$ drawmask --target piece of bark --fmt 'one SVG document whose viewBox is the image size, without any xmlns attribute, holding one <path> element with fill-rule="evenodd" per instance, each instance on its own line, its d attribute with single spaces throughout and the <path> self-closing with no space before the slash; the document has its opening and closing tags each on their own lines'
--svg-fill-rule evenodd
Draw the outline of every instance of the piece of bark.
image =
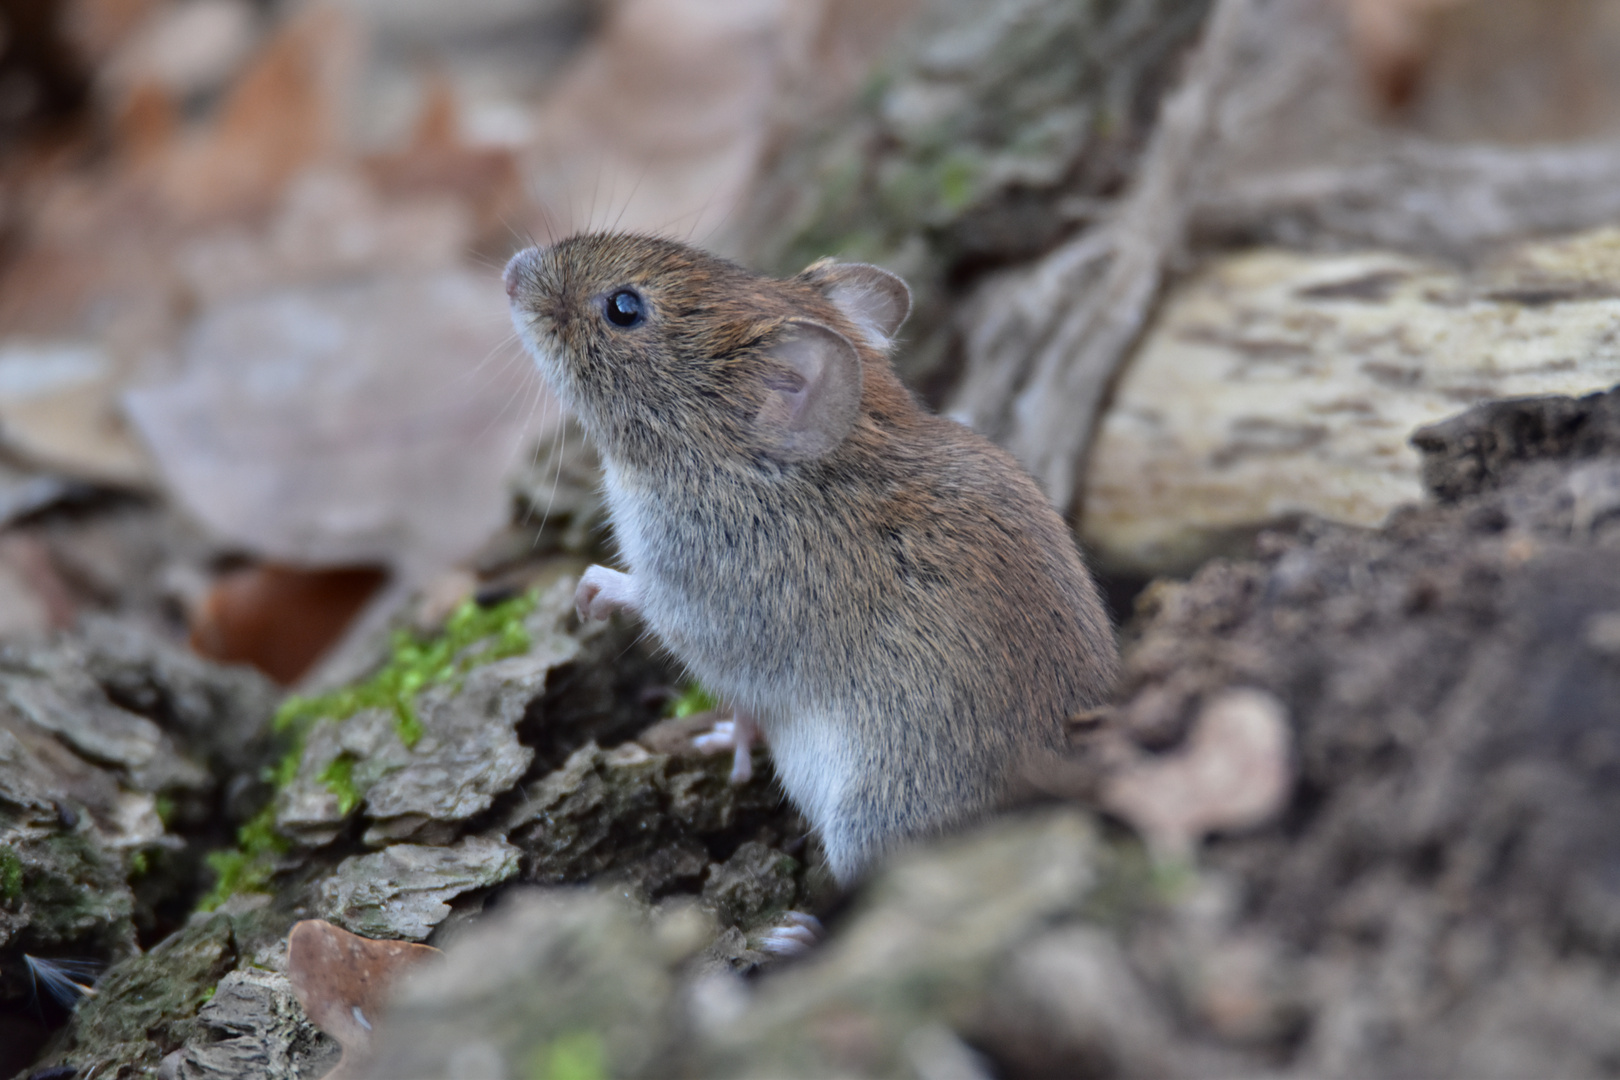
<svg viewBox="0 0 1620 1080">
<path fill-rule="evenodd" d="M 1454 413 L 1459 405 L 1530 395 L 1590 393 L 1620 383 L 1620 350 L 1612 332 L 1620 306 L 1620 231 L 1602 229 L 1561 240 L 1518 246 L 1467 273 L 1388 251 L 1317 255 L 1264 248 L 1213 260 L 1171 289 L 1116 387 L 1087 461 L 1084 505 L 1075 524 L 1087 551 L 1106 572 L 1183 575 L 1214 555 L 1241 553 L 1258 530 L 1309 516 L 1372 528 L 1425 493 L 1413 433 Z M 1517 452 L 1510 439 L 1495 455 Z"/>
</svg>

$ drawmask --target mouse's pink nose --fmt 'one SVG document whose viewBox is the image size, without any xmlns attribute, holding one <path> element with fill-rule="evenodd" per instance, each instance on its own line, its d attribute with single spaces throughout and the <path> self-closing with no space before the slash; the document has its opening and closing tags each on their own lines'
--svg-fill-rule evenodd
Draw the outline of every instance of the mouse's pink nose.
<svg viewBox="0 0 1620 1080">
<path fill-rule="evenodd" d="M 516 301 L 518 291 L 523 282 L 530 260 L 538 249 L 534 248 L 521 250 L 511 258 L 506 265 L 503 272 L 503 279 L 509 300 Z"/>
</svg>

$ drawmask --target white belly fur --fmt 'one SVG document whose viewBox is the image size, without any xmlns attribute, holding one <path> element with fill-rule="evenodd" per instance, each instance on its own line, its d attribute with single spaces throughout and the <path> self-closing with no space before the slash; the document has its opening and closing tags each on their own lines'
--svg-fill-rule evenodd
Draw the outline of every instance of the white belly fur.
<svg viewBox="0 0 1620 1080">
<path fill-rule="evenodd" d="M 776 772 L 787 794 L 821 836 L 834 873 L 842 877 L 856 855 L 836 825 L 841 820 L 849 779 L 856 772 L 861 750 L 851 731 L 834 716 L 812 710 L 798 711 L 808 700 L 806 689 L 790 685 L 763 686 L 745 670 L 732 670 L 732 665 L 705 662 L 719 657 L 695 655 L 680 657 L 726 705 L 746 707 L 755 713 L 761 725 Z M 735 648 L 734 634 L 717 633 L 688 597 L 677 600 L 650 569 L 649 545 L 657 542 L 659 529 L 656 491 L 609 466 L 607 472 L 609 504 L 619 550 L 628 570 L 638 578 L 645 622 L 672 646 L 676 641 L 717 645 L 716 636 Z"/>
<path fill-rule="evenodd" d="M 849 734 L 832 718 L 822 715 L 801 715 L 777 720 L 765 729 L 774 767 L 785 791 L 822 837 L 835 873 L 840 873 L 840 838 L 833 826 L 838 821 L 849 778 L 854 771 L 858 749 Z"/>
</svg>

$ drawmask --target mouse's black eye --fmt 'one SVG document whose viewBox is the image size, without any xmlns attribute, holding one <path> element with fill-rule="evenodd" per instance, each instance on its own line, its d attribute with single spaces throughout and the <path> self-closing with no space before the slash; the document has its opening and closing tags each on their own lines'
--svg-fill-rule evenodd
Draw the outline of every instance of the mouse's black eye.
<svg viewBox="0 0 1620 1080">
<path fill-rule="evenodd" d="M 605 314 L 607 319 L 616 326 L 623 328 L 633 327 L 643 321 L 645 314 L 644 302 L 638 293 L 630 289 L 620 289 L 608 295 L 605 300 Z"/>
</svg>

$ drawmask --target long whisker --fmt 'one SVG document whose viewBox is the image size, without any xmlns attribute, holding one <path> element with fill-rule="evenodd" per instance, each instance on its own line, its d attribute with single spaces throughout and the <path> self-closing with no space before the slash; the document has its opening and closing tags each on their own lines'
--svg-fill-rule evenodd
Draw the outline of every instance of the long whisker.
<svg viewBox="0 0 1620 1080">
<path fill-rule="evenodd" d="M 24 954 L 23 959 L 29 973 L 31 986 L 37 1000 L 41 988 L 54 1002 L 71 1010 L 81 998 L 98 996 L 93 984 L 101 966 L 93 961 L 65 959 L 52 960 Z"/>
<path fill-rule="evenodd" d="M 625 215 L 629 210 L 642 183 L 650 172 L 650 165 L 644 165 L 633 184 L 630 192 L 615 218 L 611 227 L 612 231 L 618 231 Z"/>
<path fill-rule="evenodd" d="M 565 423 L 558 423 L 558 442 L 553 479 L 545 511 L 542 515 L 542 528 L 549 522 L 550 516 L 560 484 L 567 450 L 567 428 Z"/>
<path fill-rule="evenodd" d="M 711 226 L 697 246 L 707 246 L 721 230 L 729 224 L 736 213 L 741 207 L 743 200 L 739 194 L 732 197 L 731 204 L 715 223 Z M 707 212 L 715 196 L 711 195 L 706 201 L 703 210 L 703 214 Z M 695 231 L 697 223 L 702 220 L 700 216 L 694 220 L 693 230 Z"/>
<path fill-rule="evenodd" d="M 546 442 L 551 442 L 550 453 L 557 453 L 557 427 L 546 427 L 546 419 L 542 415 L 540 428 L 544 433 L 543 439 L 535 439 L 535 449 L 531 450 L 528 462 L 528 475 L 533 476 L 539 472 L 539 463 L 546 459 Z M 523 516 L 522 525 L 526 525 L 535 519 L 535 500 L 524 497 L 523 502 Z M 539 551 L 539 531 L 544 525 L 535 528 L 535 537 L 529 546 L 531 551 Z M 548 398 L 544 405 L 556 406 L 557 414 L 561 419 L 562 405 L 552 398 Z"/>
</svg>

